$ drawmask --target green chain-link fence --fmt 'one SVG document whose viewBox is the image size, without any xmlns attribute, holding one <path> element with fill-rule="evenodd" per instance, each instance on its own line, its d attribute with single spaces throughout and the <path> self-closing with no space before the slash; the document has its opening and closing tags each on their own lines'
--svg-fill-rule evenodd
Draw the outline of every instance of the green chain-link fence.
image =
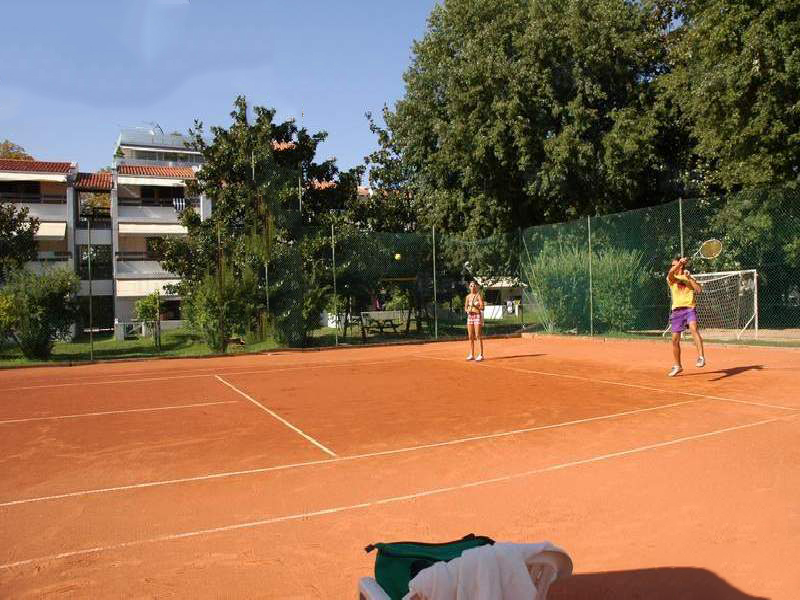
<svg viewBox="0 0 800 600">
<path fill-rule="evenodd" d="M 255 260 L 249 280 L 233 278 L 226 285 L 243 296 L 224 310 L 243 310 L 252 316 L 237 320 L 242 331 L 229 331 L 247 342 L 241 349 L 259 350 L 273 346 L 316 347 L 467 337 L 463 303 L 470 279 L 480 284 L 486 302 L 484 335 L 509 334 L 527 330 L 586 335 L 662 336 L 666 330 L 670 300 L 664 276 L 673 256 L 692 256 L 705 239 L 720 239 L 724 250 L 715 260 L 692 259 L 690 269 L 705 287 L 698 299 L 700 322 L 708 339 L 757 341 L 800 345 L 800 196 L 795 185 L 756 188 L 722 198 L 688 199 L 644 209 L 529 228 L 473 241 L 431 230 L 402 233 L 381 233 L 359 230 L 339 217 L 331 227 L 304 227 L 298 218 L 275 225 L 281 230 L 269 253 Z M 210 352 L 187 321 L 181 333 L 165 326 L 164 351 L 190 355 Z M 153 343 L 109 340 L 97 357 L 148 355 Z M 57 350 L 71 360 L 80 360 L 91 354 L 77 342 Z M 14 348 L 5 342 L 0 360 L 17 360 Z M 191 314 L 188 302 L 182 314 Z"/>
</svg>

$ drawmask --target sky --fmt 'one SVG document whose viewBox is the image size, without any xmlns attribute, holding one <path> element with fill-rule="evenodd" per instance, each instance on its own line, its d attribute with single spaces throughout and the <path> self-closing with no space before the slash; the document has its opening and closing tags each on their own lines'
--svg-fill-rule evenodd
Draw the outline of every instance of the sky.
<svg viewBox="0 0 800 600">
<path fill-rule="evenodd" d="M 412 43 L 425 35 L 426 19 L 437 0 L 3 0 L 0 24 L 0 139 L 11 139 L 39 160 L 77 161 L 84 172 L 110 165 L 119 129 L 158 123 L 165 132 L 186 132 L 197 118 L 206 124 L 228 126 L 235 96 L 245 94 L 249 103 L 276 108 L 278 121 L 294 117 L 311 131 L 327 130 L 329 138 L 318 150 L 319 161 L 334 156 L 343 171 L 363 162 L 363 157 L 377 147 L 364 115 L 367 110 L 379 115 L 385 103 L 391 105 L 404 94 L 403 74 L 410 64 Z"/>
</svg>

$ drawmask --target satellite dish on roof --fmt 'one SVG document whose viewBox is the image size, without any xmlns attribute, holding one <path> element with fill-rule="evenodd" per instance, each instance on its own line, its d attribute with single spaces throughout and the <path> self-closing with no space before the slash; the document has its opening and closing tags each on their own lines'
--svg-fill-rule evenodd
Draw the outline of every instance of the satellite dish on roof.
<svg viewBox="0 0 800 600">
<path fill-rule="evenodd" d="M 154 122 L 149 122 L 150 128 L 150 134 L 153 135 L 164 135 L 164 131 L 163 130 L 158 123 Z"/>
</svg>

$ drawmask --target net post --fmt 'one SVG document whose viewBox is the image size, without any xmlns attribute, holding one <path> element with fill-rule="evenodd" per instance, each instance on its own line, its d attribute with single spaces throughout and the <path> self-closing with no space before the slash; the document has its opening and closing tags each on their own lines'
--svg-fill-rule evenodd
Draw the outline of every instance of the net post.
<svg viewBox="0 0 800 600">
<path fill-rule="evenodd" d="M 678 198 L 679 212 L 679 225 L 680 247 L 680 255 L 681 257 L 685 256 L 684 245 L 683 219 L 682 198 Z"/>
<path fill-rule="evenodd" d="M 590 336 L 593 336 L 593 284 L 592 261 L 592 251 L 591 228 L 591 217 L 587 215 L 588 239 L 589 267 L 589 290 L 590 332 Z"/>
<path fill-rule="evenodd" d="M 335 250 L 335 245 L 334 224 L 332 221 L 331 226 L 331 236 L 332 258 L 333 289 L 334 307 L 334 322 L 335 346 L 338 346 L 338 304 L 336 286 L 336 273 Z"/>
<path fill-rule="evenodd" d="M 434 338 L 438 340 L 438 307 L 436 261 L 436 236 L 435 225 L 432 228 L 432 242 L 433 246 L 432 250 L 433 262 L 433 287 L 434 309 Z"/>
</svg>

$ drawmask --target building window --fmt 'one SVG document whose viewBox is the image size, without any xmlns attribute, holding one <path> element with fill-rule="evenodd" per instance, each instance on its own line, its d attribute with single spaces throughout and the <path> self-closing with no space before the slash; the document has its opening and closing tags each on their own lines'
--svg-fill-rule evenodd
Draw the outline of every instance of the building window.
<svg viewBox="0 0 800 600">
<path fill-rule="evenodd" d="M 113 276 L 112 253 L 112 249 L 111 245 L 92 245 L 92 279 L 111 279 Z M 77 245 L 79 263 L 78 268 L 79 275 L 82 280 L 89 280 L 89 245 Z"/>
</svg>

